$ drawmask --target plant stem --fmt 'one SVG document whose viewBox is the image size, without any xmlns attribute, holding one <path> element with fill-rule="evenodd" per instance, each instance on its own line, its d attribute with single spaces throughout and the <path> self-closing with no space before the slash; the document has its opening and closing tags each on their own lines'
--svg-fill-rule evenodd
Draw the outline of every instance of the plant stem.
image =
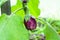
<svg viewBox="0 0 60 40">
<path fill-rule="evenodd" d="M 23 1 L 22 5 L 23 3 L 23 6 L 25 14 L 29 14 L 29 11 L 27 7 L 27 2 L 25 4 Z M 26 0 L 26 1 L 27 1 L 27 0 Z"/>
<path fill-rule="evenodd" d="M 27 5 L 27 0 L 25 0 L 26 2 L 22 2 L 23 7 L 24 9 L 25 15 L 25 19 L 26 21 L 30 19 L 29 9 L 27 8 L 28 6 Z M 24 1 L 24 0 L 23 0 L 23 1 Z"/>
</svg>

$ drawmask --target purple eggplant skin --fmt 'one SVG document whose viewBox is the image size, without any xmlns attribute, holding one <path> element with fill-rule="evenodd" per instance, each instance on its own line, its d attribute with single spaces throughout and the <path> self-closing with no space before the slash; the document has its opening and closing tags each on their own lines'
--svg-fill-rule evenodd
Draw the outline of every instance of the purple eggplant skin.
<svg viewBox="0 0 60 40">
<path fill-rule="evenodd" d="M 37 24 L 36 20 L 32 17 L 30 17 L 30 19 L 26 21 L 24 18 L 24 24 L 27 30 L 32 30 L 36 29 L 37 25 Z"/>
</svg>

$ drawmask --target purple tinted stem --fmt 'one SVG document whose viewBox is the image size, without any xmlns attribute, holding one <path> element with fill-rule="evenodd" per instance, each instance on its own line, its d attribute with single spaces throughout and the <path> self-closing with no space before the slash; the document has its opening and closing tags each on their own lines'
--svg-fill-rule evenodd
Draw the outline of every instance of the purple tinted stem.
<svg viewBox="0 0 60 40">
<path fill-rule="evenodd" d="M 27 0 L 23 0 L 23 3 L 27 3 Z"/>
</svg>

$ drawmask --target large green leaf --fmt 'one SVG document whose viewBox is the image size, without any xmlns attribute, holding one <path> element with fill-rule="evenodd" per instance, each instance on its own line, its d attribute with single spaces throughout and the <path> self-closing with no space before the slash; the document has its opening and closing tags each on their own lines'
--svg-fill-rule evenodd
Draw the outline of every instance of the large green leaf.
<svg viewBox="0 0 60 40">
<path fill-rule="evenodd" d="M 47 22 L 46 29 L 44 31 L 46 38 L 46 40 L 60 40 L 60 38 L 58 34 L 54 28 Z"/>
<path fill-rule="evenodd" d="M 12 13 L 13 12 L 17 9 L 22 8 L 22 2 L 19 0 L 17 0 L 17 2 L 15 6 L 14 4 L 11 8 Z"/>
<path fill-rule="evenodd" d="M 5 15 L 2 15 L 0 18 L 0 40 L 29 40 L 29 34 L 27 30 L 25 28 L 23 22 L 23 18 L 22 17 L 18 15 L 13 14 L 9 16 Z"/>
<path fill-rule="evenodd" d="M 15 14 L 20 15 L 22 18 L 24 18 L 24 10 L 22 9 L 24 7 L 22 6 L 22 2 L 20 0 L 17 0 L 17 3 L 16 3 L 17 4 L 11 7 L 11 10 L 13 14 L 15 12 Z M 21 9 L 20 11 L 19 9 Z M 18 10 L 18 11 L 17 10 Z M 16 11 L 16 12 L 15 12 Z"/>
<path fill-rule="evenodd" d="M 39 0 L 29 0 L 28 4 L 28 8 L 30 12 L 30 14 L 36 17 L 38 17 L 40 14 L 40 10 L 38 8 Z"/>
</svg>

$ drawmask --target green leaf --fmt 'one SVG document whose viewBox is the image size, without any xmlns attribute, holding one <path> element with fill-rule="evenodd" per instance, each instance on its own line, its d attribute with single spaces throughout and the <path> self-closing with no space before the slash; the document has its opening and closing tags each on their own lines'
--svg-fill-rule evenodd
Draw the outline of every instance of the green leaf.
<svg viewBox="0 0 60 40">
<path fill-rule="evenodd" d="M 23 8 L 22 3 L 20 0 L 17 0 L 17 1 L 16 5 L 12 6 L 11 9 L 12 14 L 13 13 L 17 10 L 18 10 L 15 14 L 20 15 L 23 19 L 25 15 L 24 14 L 24 10 L 23 9 L 19 10 L 18 9 Z"/>
<path fill-rule="evenodd" d="M 59 35 L 60 31 L 60 20 L 54 20 L 51 24 L 55 29 L 58 33 Z"/>
<path fill-rule="evenodd" d="M 60 30 L 60 20 L 55 20 L 52 22 L 52 26 L 58 27 Z"/>
<path fill-rule="evenodd" d="M 36 17 L 38 17 L 40 14 L 40 10 L 38 8 L 39 0 L 29 0 L 28 4 L 28 8 L 30 12 L 30 14 Z"/>
<path fill-rule="evenodd" d="M 47 22 L 46 29 L 44 31 L 46 38 L 46 40 L 60 40 L 60 38 L 56 30 Z"/>
<path fill-rule="evenodd" d="M 1 5 L 7 1 L 8 0 L 0 0 L 0 8 L 1 6 Z"/>
<path fill-rule="evenodd" d="M 11 11 L 13 12 L 17 9 L 22 8 L 22 2 L 19 0 L 17 0 L 17 1 L 16 5 L 11 6 Z"/>
<path fill-rule="evenodd" d="M 11 16 L 3 15 L 0 17 L 0 40 L 29 40 L 29 33 L 26 29 L 24 25 L 23 18 L 21 16 L 13 14 L 9 15 Z"/>
</svg>

